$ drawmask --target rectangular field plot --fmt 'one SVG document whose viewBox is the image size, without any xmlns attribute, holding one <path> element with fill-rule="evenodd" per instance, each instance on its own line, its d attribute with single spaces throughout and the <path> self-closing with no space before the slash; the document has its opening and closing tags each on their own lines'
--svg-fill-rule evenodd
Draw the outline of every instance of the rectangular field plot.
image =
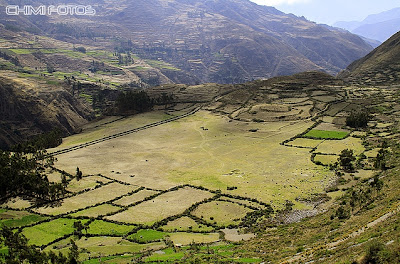
<svg viewBox="0 0 400 264">
<path fill-rule="evenodd" d="M 331 105 L 326 113 L 328 116 L 332 116 L 332 117 L 336 115 L 341 111 L 347 107 L 350 104 L 345 102 L 341 102 L 336 104 Z"/>
<path fill-rule="evenodd" d="M 91 237 L 89 238 L 83 238 L 76 242 L 76 243 L 79 248 L 83 248 L 87 250 L 91 253 L 91 257 L 95 257 L 107 255 L 114 255 L 128 253 L 135 253 L 140 252 L 146 250 L 155 250 L 160 249 L 165 247 L 165 243 L 161 242 L 150 243 L 146 244 L 139 244 L 131 242 L 127 240 L 116 237 Z"/>
<path fill-rule="evenodd" d="M 25 211 L 16 211 L 12 210 L 0 209 L 0 226 L 5 225 L 3 226 L 12 227 L 19 227 L 28 225 L 45 219 L 47 218 L 39 215 L 30 213 Z"/>
<path fill-rule="evenodd" d="M 346 137 L 349 133 L 348 132 L 340 131 L 333 131 L 321 130 L 313 129 L 304 135 L 304 137 L 320 139 L 342 139 Z"/>
<path fill-rule="evenodd" d="M 205 220 L 206 221 L 212 223 L 216 223 L 220 226 L 224 226 L 232 224 L 238 224 L 243 217 L 249 212 L 253 211 L 253 210 L 237 204 L 229 202 L 219 201 L 214 201 L 204 204 L 202 204 L 195 210 L 191 213 L 194 215 Z"/>
<path fill-rule="evenodd" d="M 77 192 L 82 191 L 86 189 L 94 188 L 99 185 L 102 184 L 110 182 L 111 181 L 103 177 L 97 176 L 90 176 L 88 177 L 84 177 L 80 180 L 78 181 L 75 179 L 72 180 L 68 185 L 67 190 L 71 192 Z"/>
<path fill-rule="evenodd" d="M 71 216 L 76 217 L 84 216 L 89 217 L 95 217 L 107 215 L 107 214 L 116 212 L 122 208 L 108 204 L 104 204 L 102 205 L 101 205 L 93 207 L 71 214 Z"/>
<path fill-rule="evenodd" d="M 218 233 L 211 233 L 207 234 L 199 233 L 186 233 L 179 232 L 175 233 L 171 233 L 170 235 L 170 239 L 174 242 L 175 245 L 188 245 L 194 242 L 195 243 L 209 243 L 216 242 L 220 240 L 219 235 Z"/>
<path fill-rule="evenodd" d="M 267 208 L 263 205 L 256 202 L 251 201 L 243 199 L 231 198 L 224 196 L 223 196 L 218 200 L 222 200 L 229 201 L 235 203 L 241 204 L 253 207 L 260 209 L 265 209 Z"/>
<path fill-rule="evenodd" d="M 193 204 L 212 197 L 213 193 L 192 188 L 187 187 L 178 190 L 169 192 L 161 195 L 152 200 L 147 201 L 130 208 L 129 209 L 118 214 L 106 217 L 107 219 L 125 223 L 152 224 L 165 218 L 182 213 Z"/>
<path fill-rule="evenodd" d="M 128 238 L 140 243 L 146 243 L 156 241 L 160 241 L 165 237 L 169 234 L 168 233 L 150 229 L 142 229 L 138 231 L 138 232 L 131 235 Z"/>
<path fill-rule="evenodd" d="M 39 246 L 47 244 L 55 240 L 56 239 L 68 234 L 72 234 L 74 230 L 73 223 L 77 220 L 71 219 L 67 219 L 62 218 L 51 221 L 39 224 L 32 227 L 28 227 L 22 230 L 22 234 L 29 240 L 29 244 L 31 244 Z"/>
<path fill-rule="evenodd" d="M 70 212 L 78 209 L 82 209 L 87 207 L 93 205 L 111 200 L 115 198 L 133 191 L 137 187 L 131 186 L 123 185 L 119 183 L 112 183 L 97 189 L 90 191 L 71 197 L 64 199 L 61 206 L 57 207 L 42 207 L 34 210 L 40 213 L 45 214 L 52 215 L 56 215 Z"/>
<path fill-rule="evenodd" d="M 338 161 L 339 156 L 335 155 L 316 155 L 314 159 L 315 162 L 319 162 L 325 165 L 333 164 Z"/>
<path fill-rule="evenodd" d="M 135 226 L 129 225 L 124 225 L 112 223 L 100 220 L 96 220 L 89 225 L 88 234 L 101 235 L 118 235 L 122 236 L 126 234 L 132 230 Z"/>
<path fill-rule="evenodd" d="M 142 190 L 138 192 L 128 196 L 122 198 L 114 202 L 113 203 L 117 205 L 124 206 L 128 206 L 137 202 L 144 200 L 144 199 L 157 193 L 158 193 L 157 191 L 147 190 Z"/>
<path fill-rule="evenodd" d="M 350 137 L 347 138 L 342 140 L 327 140 L 320 144 L 315 152 L 320 153 L 339 155 L 342 150 L 347 149 L 351 149 L 353 150 L 355 155 L 359 155 L 360 154 L 365 150 L 362 144 L 362 140 L 358 138 Z"/>
<path fill-rule="evenodd" d="M 199 224 L 195 221 L 189 217 L 186 216 L 169 222 L 164 226 L 161 228 L 165 231 L 198 231 L 212 231 L 214 227 L 210 227 L 205 225 Z"/>
<path fill-rule="evenodd" d="M 295 147 L 313 148 L 317 147 L 323 140 L 310 139 L 306 138 L 296 138 L 296 139 L 286 144 L 291 145 Z"/>
</svg>

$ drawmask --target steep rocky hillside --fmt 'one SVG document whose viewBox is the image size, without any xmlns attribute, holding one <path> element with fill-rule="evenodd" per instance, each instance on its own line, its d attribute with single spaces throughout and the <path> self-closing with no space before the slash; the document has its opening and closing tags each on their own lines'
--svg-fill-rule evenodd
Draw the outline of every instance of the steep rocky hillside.
<svg viewBox="0 0 400 264">
<path fill-rule="evenodd" d="M 286 75 L 309 70 L 322 70 L 334 75 L 353 61 L 367 54 L 372 48 L 357 36 L 313 23 L 305 19 L 283 13 L 271 7 L 257 5 L 247 0 L 129 0 L 100 2 L 88 0 L 82 4 L 92 4 L 97 11 L 96 16 L 25 16 L 13 17 L 1 15 L 1 23 L 41 34 L 49 34 L 55 38 L 76 43 L 82 43 L 126 51 L 128 50 L 149 62 L 149 64 L 157 68 L 172 81 L 185 83 L 202 82 L 237 83 L 260 78 L 268 78 L 273 76 Z M 131 68 L 133 72 L 140 76 L 148 76 L 147 72 L 141 68 Z M 42 1 L 31 1 L 37 4 Z"/>
<path fill-rule="evenodd" d="M 7 73 L 8 77 L 4 77 L 5 73 L 0 78 L 0 148 L 6 148 L 37 135 L 50 131 L 55 128 L 62 129 L 65 134 L 72 133 L 93 117 L 92 110 L 73 97 L 70 93 L 59 87 L 47 85 L 42 83 L 33 83 L 29 80 L 25 80 L 21 78 L 16 78 L 13 73 Z"/>
<path fill-rule="evenodd" d="M 347 81 L 355 83 L 376 85 L 383 84 L 396 84 L 400 83 L 400 31 L 369 54 L 363 58 L 354 62 L 343 72 L 339 76 Z"/>
</svg>

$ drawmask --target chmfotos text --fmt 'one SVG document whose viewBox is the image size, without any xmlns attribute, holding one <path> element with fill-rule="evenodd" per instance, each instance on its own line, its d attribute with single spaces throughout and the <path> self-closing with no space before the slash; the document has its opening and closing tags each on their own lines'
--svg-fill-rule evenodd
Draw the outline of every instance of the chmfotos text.
<svg viewBox="0 0 400 264">
<path fill-rule="evenodd" d="M 47 6 L 43 5 L 36 7 L 29 5 L 20 6 L 16 5 L 8 5 L 6 8 L 6 15 L 25 15 L 29 16 L 34 15 L 96 15 L 96 10 L 90 6 L 79 5 L 69 4 L 64 4 L 56 6 L 52 5 Z"/>
</svg>

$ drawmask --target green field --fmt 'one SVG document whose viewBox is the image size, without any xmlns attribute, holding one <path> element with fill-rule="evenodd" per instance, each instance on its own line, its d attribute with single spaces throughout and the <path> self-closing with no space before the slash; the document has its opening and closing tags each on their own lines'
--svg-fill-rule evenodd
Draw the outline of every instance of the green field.
<svg viewBox="0 0 400 264">
<path fill-rule="evenodd" d="M 101 235 L 111 235 L 116 236 L 114 235 L 122 236 L 126 234 L 136 227 L 131 225 L 126 225 L 116 224 L 100 220 L 95 220 L 94 222 L 90 223 L 88 231 L 88 234 Z"/>
<path fill-rule="evenodd" d="M 308 138 L 321 139 L 343 139 L 349 135 L 349 133 L 348 132 L 336 131 L 331 131 L 319 130 L 313 129 L 304 135 L 304 137 Z"/>
<path fill-rule="evenodd" d="M 26 236 L 29 240 L 30 244 L 41 246 L 49 243 L 53 241 L 58 238 L 62 237 L 65 235 L 72 234 L 74 230 L 73 223 L 77 220 L 71 219 L 61 218 L 54 220 L 23 229 L 22 234 Z"/>
<path fill-rule="evenodd" d="M 138 232 L 131 235 L 127 238 L 138 242 L 146 243 L 150 242 L 159 241 L 168 236 L 168 233 L 154 230 L 150 229 L 141 229 L 143 230 L 139 230 Z"/>
</svg>

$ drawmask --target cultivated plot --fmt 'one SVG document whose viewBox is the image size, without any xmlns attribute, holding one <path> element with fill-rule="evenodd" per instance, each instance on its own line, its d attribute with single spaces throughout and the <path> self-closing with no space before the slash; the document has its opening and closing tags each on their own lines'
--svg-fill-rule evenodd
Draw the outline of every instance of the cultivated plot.
<svg viewBox="0 0 400 264">
<path fill-rule="evenodd" d="M 168 192 L 148 201 L 141 203 L 122 212 L 105 218 L 107 219 L 119 222 L 139 224 L 152 224 L 167 217 L 182 213 L 193 204 L 204 200 L 210 198 L 215 195 L 209 192 L 188 187 Z"/>
<path fill-rule="evenodd" d="M 140 201 L 144 200 L 146 198 L 156 194 L 159 193 L 158 191 L 148 190 L 145 189 L 138 192 L 128 196 L 123 197 L 120 199 L 113 202 L 114 204 L 122 206 L 128 206 Z"/>
<path fill-rule="evenodd" d="M 82 216 L 87 217 L 91 217 L 95 218 L 101 216 L 102 216 L 119 211 L 122 208 L 108 204 L 103 204 L 98 206 L 93 207 L 71 214 L 71 216 L 76 217 L 80 217 Z"/>
<path fill-rule="evenodd" d="M 135 187 L 114 182 L 97 189 L 93 190 L 74 196 L 64 199 L 61 206 L 50 207 L 50 206 L 38 208 L 35 211 L 42 214 L 53 215 L 63 214 L 66 213 L 91 206 L 111 200 L 115 198 L 126 194 L 136 189 Z"/>
<path fill-rule="evenodd" d="M 254 211 L 238 204 L 222 201 L 213 201 L 208 203 L 202 204 L 192 212 L 192 214 L 210 223 L 214 223 L 220 226 L 226 226 L 232 224 L 238 224 L 243 217 L 248 213 Z"/>
</svg>

